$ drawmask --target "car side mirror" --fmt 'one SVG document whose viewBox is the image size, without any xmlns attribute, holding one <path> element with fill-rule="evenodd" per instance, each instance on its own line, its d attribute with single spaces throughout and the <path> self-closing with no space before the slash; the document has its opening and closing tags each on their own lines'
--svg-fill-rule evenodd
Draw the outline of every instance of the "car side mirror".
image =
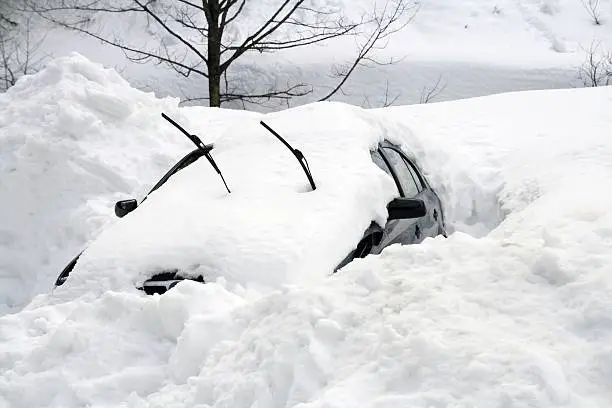
<svg viewBox="0 0 612 408">
<path fill-rule="evenodd" d="M 115 205 L 115 213 L 117 217 L 121 218 L 128 214 L 137 208 L 138 205 L 137 200 L 133 199 L 127 199 L 129 200 L 124 200 L 118 201 Z"/>
<path fill-rule="evenodd" d="M 424 201 L 419 199 L 400 198 L 396 198 L 387 205 L 389 215 L 388 220 L 405 219 L 410 219 L 419 218 L 426 215 L 426 207 Z"/>
</svg>

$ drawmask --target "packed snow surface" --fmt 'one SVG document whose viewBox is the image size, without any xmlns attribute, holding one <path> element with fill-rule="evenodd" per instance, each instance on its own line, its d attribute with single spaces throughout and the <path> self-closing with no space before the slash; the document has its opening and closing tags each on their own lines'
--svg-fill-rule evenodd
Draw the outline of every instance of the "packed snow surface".
<svg viewBox="0 0 612 408">
<path fill-rule="evenodd" d="M 612 402 L 612 301 L 609 294 L 612 289 L 612 116 L 612 88 L 562 90 L 507 94 L 438 104 L 366 110 L 335 104 L 315 104 L 277 114 L 260 116 L 200 108 L 176 108 L 176 100 L 159 100 L 130 88 L 112 71 L 105 70 L 75 55 L 24 81 L 0 99 L 0 116 L 2 267 L 11 288 L 2 294 L 7 298 L 38 284 L 47 288 L 22 310 L 0 317 L 0 407 L 345 407 L 446 406 L 469 407 L 609 407 Z M 422 245 L 389 247 L 380 255 L 358 260 L 328 278 L 315 254 L 288 271 L 320 277 L 262 290 L 256 286 L 243 291 L 223 279 L 204 285 L 186 281 L 163 296 L 146 297 L 125 280 L 81 279 L 80 283 L 51 292 L 51 258 L 61 267 L 57 251 L 77 250 L 109 223 L 112 200 L 129 195 L 142 196 L 149 184 L 192 146 L 158 117 L 164 109 L 206 139 L 219 141 L 214 154 L 239 200 L 260 197 L 264 187 L 300 209 L 297 197 L 312 197 L 296 163 L 269 180 L 257 180 L 258 172 L 270 172 L 289 156 L 255 125 L 259 118 L 303 144 L 322 195 L 343 202 L 345 190 L 332 197 L 325 184 L 335 182 L 321 168 L 337 169 L 313 146 L 326 126 L 339 132 L 338 145 L 353 131 L 361 153 L 381 135 L 393 135 L 409 149 L 443 197 L 448 221 L 456 231 L 448 238 L 427 239 Z M 227 196 L 205 162 L 198 162 L 143 207 L 104 231 L 119 231 L 137 212 L 186 205 L 163 198 L 197 172 L 211 172 L 195 195 Z M 257 277 L 276 255 L 271 250 L 255 257 L 247 272 Z M 347 211 L 376 216 L 377 203 L 355 201 Z M 385 184 L 364 166 L 364 196 L 372 196 L 372 186 Z M 235 217 L 244 223 L 259 215 L 257 200 Z M 251 147 L 284 155 L 267 160 L 249 157 Z M 231 162 L 239 155 L 261 167 L 232 170 Z M 271 225 L 280 226 L 283 212 L 266 213 Z M 314 128 L 312 146 L 304 137 Z M 235 247 L 235 262 L 244 248 Z M 335 232 L 338 243 L 348 238 Z M 247 225 L 240 233 L 251 234 Z"/>
</svg>

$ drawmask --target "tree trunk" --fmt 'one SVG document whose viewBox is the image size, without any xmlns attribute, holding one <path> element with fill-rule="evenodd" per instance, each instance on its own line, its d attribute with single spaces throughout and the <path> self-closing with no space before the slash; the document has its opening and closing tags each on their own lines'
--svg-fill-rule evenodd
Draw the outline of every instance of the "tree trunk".
<svg viewBox="0 0 612 408">
<path fill-rule="evenodd" d="M 213 75 L 210 68 L 209 66 L 209 76 L 208 80 L 209 84 L 209 107 L 221 107 L 220 92 L 220 85 L 221 75 L 217 74 Z"/>
<path fill-rule="evenodd" d="M 209 101 L 209 107 L 220 107 L 221 105 L 220 85 L 221 79 L 220 61 L 221 45 L 221 32 L 219 26 L 219 16 L 220 12 L 218 0 L 212 0 L 209 2 L 208 31 L 208 63 Z"/>
</svg>

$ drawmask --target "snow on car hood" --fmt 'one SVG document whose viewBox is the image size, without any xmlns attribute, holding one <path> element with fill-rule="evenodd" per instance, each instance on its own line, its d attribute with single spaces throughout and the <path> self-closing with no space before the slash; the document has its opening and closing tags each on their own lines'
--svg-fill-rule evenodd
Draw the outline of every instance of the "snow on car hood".
<svg viewBox="0 0 612 408">
<path fill-rule="evenodd" d="M 232 192 L 227 193 L 218 175 L 204 158 L 179 172 L 144 202 L 140 207 L 100 235 L 83 254 L 69 280 L 75 285 L 96 282 L 95 286 L 106 289 L 138 285 L 155 273 L 177 269 L 186 274 L 203 276 L 206 281 L 221 279 L 231 284 L 275 287 L 328 275 L 333 269 L 356 245 L 365 230 L 373 220 L 384 225 L 387 214 L 386 205 L 394 196 L 395 187 L 391 179 L 372 162 L 369 151 L 385 138 L 393 138 L 373 115 L 361 109 L 333 103 L 321 103 L 277 113 L 240 120 L 217 140 L 213 154 Z M 313 192 L 299 164 L 285 146 L 258 123 L 262 119 L 296 148 L 301 150 L 307 159 L 317 187 Z M 170 126 L 160 117 L 159 127 Z"/>
</svg>

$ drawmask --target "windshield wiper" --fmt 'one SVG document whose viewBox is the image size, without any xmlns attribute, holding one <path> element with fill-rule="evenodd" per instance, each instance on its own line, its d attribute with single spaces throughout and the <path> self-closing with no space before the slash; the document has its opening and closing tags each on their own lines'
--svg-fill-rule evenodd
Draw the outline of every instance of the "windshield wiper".
<svg viewBox="0 0 612 408">
<path fill-rule="evenodd" d="M 193 134 L 189 134 L 188 132 L 172 119 L 162 112 L 162 117 L 172 124 L 190 139 L 202 152 L 216 172 L 219 174 L 228 193 L 231 193 L 223 176 L 219 168 L 210 153 L 214 149 L 212 144 L 207 145 L 203 143 L 199 137 Z"/>
<path fill-rule="evenodd" d="M 298 161 L 307 177 L 310 184 L 312 190 L 316 190 L 316 186 L 314 180 L 310 171 L 308 163 L 305 157 L 300 150 L 294 148 L 283 138 L 275 131 L 263 121 L 260 121 L 260 124 L 276 137 L 291 151 Z"/>
</svg>

